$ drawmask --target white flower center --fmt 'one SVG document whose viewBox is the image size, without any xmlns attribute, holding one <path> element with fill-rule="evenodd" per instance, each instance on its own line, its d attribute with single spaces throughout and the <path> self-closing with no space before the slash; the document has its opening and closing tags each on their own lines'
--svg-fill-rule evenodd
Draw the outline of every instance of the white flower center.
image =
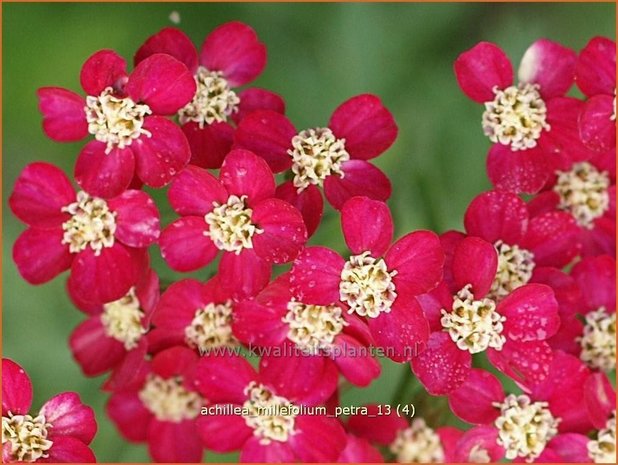
<svg viewBox="0 0 618 465">
<path fill-rule="evenodd" d="M 594 369 L 598 369 L 608 372 L 615 369 L 616 365 L 616 312 L 607 313 L 604 307 L 602 307 L 594 311 L 588 313 L 585 317 L 585 324 L 582 338 L 577 338 L 582 348 L 580 356 L 581 360 Z"/>
<path fill-rule="evenodd" d="M 335 174 L 343 178 L 344 174 L 340 166 L 351 158 L 345 148 L 345 139 L 337 139 L 329 128 L 317 128 L 302 131 L 292 139 L 292 150 L 287 150 L 293 161 L 292 169 L 294 176 L 293 183 L 299 193 L 312 184 L 321 186 L 326 177 Z"/>
<path fill-rule="evenodd" d="M 334 305 L 324 306 L 314 305 L 310 305 L 294 301 L 290 301 L 287 306 L 288 310 L 287 314 L 283 317 L 283 321 L 288 324 L 289 328 L 288 333 L 288 338 L 298 346 L 303 349 L 315 354 L 322 350 L 328 351 L 331 348 L 335 338 L 343 329 L 348 323 L 343 319 L 341 307 Z"/>
<path fill-rule="evenodd" d="M 238 111 L 238 107 L 240 100 L 236 93 L 232 90 L 221 72 L 217 71 L 209 71 L 204 67 L 200 66 L 195 77 L 197 88 L 196 92 L 191 102 L 190 102 L 178 112 L 180 123 L 195 122 L 202 128 L 206 125 L 216 122 L 226 122 L 229 116 Z"/>
<path fill-rule="evenodd" d="M 526 395 L 519 395 L 509 394 L 502 404 L 496 402 L 495 406 L 500 408 L 501 414 L 495 421 L 495 425 L 498 430 L 497 443 L 506 449 L 506 459 L 514 459 L 518 457 L 525 458 L 527 462 L 531 462 L 540 455 L 549 441 L 557 434 L 559 419 L 553 417 L 546 402 L 534 402 Z"/>
<path fill-rule="evenodd" d="M 614 411 L 611 418 L 607 422 L 606 427 L 598 431 L 597 438 L 588 442 L 587 446 L 588 450 L 588 456 L 596 463 L 616 463 L 616 412 Z"/>
<path fill-rule="evenodd" d="M 340 300 L 350 306 L 349 313 L 355 312 L 359 315 L 374 318 L 378 317 L 382 312 L 389 313 L 397 295 L 394 282 L 392 278 L 396 275 L 396 271 L 388 271 L 386 263 L 382 258 L 376 259 L 367 251 L 359 255 L 351 256 L 345 264 L 341 274 L 341 279 L 339 287 Z"/>
<path fill-rule="evenodd" d="M 498 263 L 497 272 L 491 287 L 490 295 L 498 299 L 502 298 L 506 296 L 516 289 L 528 283 L 531 278 L 535 266 L 533 253 L 516 245 L 509 245 L 499 240 L 494 245 L 498 255 Z"/>
<path fill-rule="evenodd" d="M 197 310 L 191 323 L 185 329 L 185 340 L 190 347 L 199 349 L 202 354 L 213 348 L 220 347 L 228 347 L 235 346 L 239 343 L 233 335 L 231 326 L 232 320 L 232 302 L 228 300 L 227 302 L 221 304 L 209 303 L 203 308 Z"/>
<path fill-rule="evenodd" d="M 538 90 L 539 85 L 526 83 L 518 86 L 511 86 L 503 90 L 494 87 L 495 97 L 493 101 L 484 103 L 486 108 L 482 116 L 482 126 L 484 132 L 492 142 L 511 146 L 511 150 L 523 150 L 535 147 L 543 130 L 550 131 L 550 126 L 546 121 L 547 108 Z"/>
<path fill-rule="evenodd" d="M 454 299 L 451 312 L 441 309 L 442 316 L 441 323 L 444 329 L 448 331 L 451 338 L 461 350 L 467 350 L 472 354 L 484 351 L 489 347 L 500 351 L 507 339 L 502 334 L 505 317 L 496 312 L 496 304 L 492 299 L 486 298 L 475 300 L 473 295 L 470 291 L 471 285 L 467 285 L 459 291 Z"/>
<path fill-rule="evenodd" d="M 27 415 L 14 415 L 8 411 L 8 417 L 2 416 L 2 439 L 3 451 L 6 451 L 5 446 L 9 442 L 8 453 L 12 460 L 18 462 L 36 462 L 37 460 L 49 457 L 48 451 L 52 448 L 53 442 L 47 439 L 48 435 L 48 430 L 53 426 L 46 422 L 45 416 L 41 415 L 34 417 Z"/>
<path fill-rule="evenodd" d="M 204 234 L 210 237 L 218 248 L 222 250 L 239 254 L 244 248 L 253 248 L 252 237 L 256 234 L 262 233 L 264 231 L 251 222 L 251 218 L 253 211 L 246 204 L 246 196 L 238 197 L 232 194 L 225 203 L 221 205 L 214 201 L 214 209 L 205 216 L 205 221 L 209 225 L 209 229 Z"/>
<path fill-rule="evenodd" d="M 571 213 L 579 225 L 588 229 L 592 229 L 594 220 L 602 216 L 609 207 L 609 196 L 607 191 L 610 185 L 610 180 L 607 171 L 600 172 L 588 162 L 580 162 L 574 164 L 570 171 L 557 171 L 557 181 L 553 189 L 560 196 L 559 208 Z"/>
<path fill-rule="evenodd" d="M 265 445 L 273 441 L 286 442 L 289 438 L 289 436 L 295 434 L 295 416 L 292 403 L 286 398 L 273 394 L 270 389 L 261 384 L 252 381 L 243 391 L 250 397 L 243 405 L 243 411 L 248 413 L 243 413 L 246 424 L 254 430 L 254 435 L 260 438 L 260 443 Z"/>
<path fill-rule="evenodd" d="M 101 198 L 91 197 L 84 191 L 79 191 L 75 202 L 63 207 L 62 211 L 68 213 L 73 216 L 62 225 L 64 232 L 62 244 L 68 244 L 71 253 L 78 253 L 90 246 L 97 256 L 100 255 L 102 249 L 106 247 L 112 247 L 114 243 L 114 235 L 116 228 L 115 212 L 110 211 L 107 202 Z"/>
<path fill-rule="evenodd" d="M 130 97 L 118 98 L 113 95 L 114 91 L 111 87 L 107 87 L 99 96 L 87 96 L 85 111 L 88 124 L 88 130 L 97 140 L 107 144 L 106 153 L 110 153 L 115 148 L 124 148 L 132 143 L 136 139 L 143 135 L 151 138 L 151 133 L 143 127 L 145 116 L 153 113 L 148 105 L 135 103 Z"/>
<path fill-rule="evenodd" d="M 142 324 L 142 320 L 144 313 L 140 308 L 140 303 L 135 293 L 135 289 L 131 288 L 125 296 L 118 300 L 103 305 L 103 312 L 100 318 L 107 335 L 123 343 L 127 351 L 137 347 L 138 343 L 141 338 L 147 331 Z"/>
<path fill-rule="evenodd" d="M 160 421 L 179 422 L 196 418 L 199 414 L 204 401 L 199 394 L 193 391 L 187 390 L 183 385 L 183 380 L 179 377 L 169 378 L 165 379 L 157 375 L 151 374 L 148 377 L 144 386 L 138 395 L 144 406 Z"/>
<path fill-rule="evenodd" d="M 390 451 L 395 454 L 395 458 L 398 463 L 442 463 L 444 460 L 444 451 L 439 436 L 432 428 L 428 427 L 423 419 L 416 419 L 412 422 L 410 427 L 398 431 L 397 436 L 390 446 Z"/>
<path fill-rule="evenodd" d="M 480 444 L 475 444 L 472 448 L 469 453 L 468 458 L 469 462 L 474 463 L 487 463 L 491 462 L 491 459 L 487 450 L 487 449 L 483 448 Z"/>
</svg>

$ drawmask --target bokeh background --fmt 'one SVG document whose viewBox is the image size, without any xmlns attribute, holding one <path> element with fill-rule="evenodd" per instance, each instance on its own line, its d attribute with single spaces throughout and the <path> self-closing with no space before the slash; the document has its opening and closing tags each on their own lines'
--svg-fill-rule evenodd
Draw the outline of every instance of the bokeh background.
<svg viewBox="0 0 618 465">
<path fill-rule="evenodd" d="M 61 391 L 77 391 L 96 411 L 100 429 L 93 446 L 100 462 L 149 461 L 145 446 L 125 443 L 103 413 L 107 396 L 98 390 L 103 379 L 86 379 L 72 360 L 66 341 L 71 331 L 84 317 L 72 307 L 64 291 L 65 275 L 43 286 L 31 287 L 20 278 L 11 259 L 11 247 L 23 227 L 11 214 L 6 204 L 16 177 L 27 163 L 37 160 L 52 162 L 70 173 L 82 143 L 60 144 L 48 140 L 42 132 L 35 94 L 37 87 L 54 85 L 79 91 L 79 67 L 90 54 L 102 48 L 113 48 L 129 61 L 144 39 L 170 23 L 171 12 L 180 14 L 180 26 L 198 45 L 217 24 L 238 19 L 251 25 L 268 48 L 268 66 L 255 85 L 277 91 L 287 101 L 287 113 L 299 129 L 324 125 L 337 104 L 354 95 L 366 92 L 378 94 L 396 117 L 401 133 L 393 147 L 376 161 L 392 180 L 395 191 L 389 203 L 395 216 L 397 236 L 416 228 L 429 228 L 440 232 L 462 226 L 462 215 L 471 198 L 489 187 L 483 162 L 489 144 L 479 128 L 482 109 L 460 93 L 451 68 L 456 56 L 482 39 L 499 43 L 516 64 L 530 43 L 543 36 L 580 51 L 595 34 L 615 38 L 615 4 L 202 4 L 182 3 L 156 4 L 3 4 L 3 261 L 3 332 L 2 337 L 3 355 L 20 363 L 33 378 L 36 409 L 49 397 Z M 415 402 L 418 414 L 428 418 L 430 424 L 458 423 L 447 414 L 444 401 L 425 397 L 410 374 L 408 366 L 385 362 L 383 376 L 369 388 L 344 391 L 343 404 Z M 338 217 L 329 210 L 313 243 L 323 243 L 344 252 Z M 161 261 L 156 247 L 152 254 L 156 269 L 166 281 L 177 278 Z M 163 190 L 156 193 L 165 225 L 174 217 L 166 202 Z M 207 454 L 208 461 L 234 461 L 238 456 Z M 193 274 L 206 279 L 212 269 Z"/>
</svg>

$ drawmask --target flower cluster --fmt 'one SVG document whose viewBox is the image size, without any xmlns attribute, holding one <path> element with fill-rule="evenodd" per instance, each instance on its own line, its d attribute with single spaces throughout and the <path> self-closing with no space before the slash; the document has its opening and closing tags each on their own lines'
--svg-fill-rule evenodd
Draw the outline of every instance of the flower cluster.
<svg viewBox="0 0 618 465">
<path fill-rule="evenodd" d="M 299 131 L 286 115 L 283 98 L 268 90 L 247 86 L 266 68 L 266 47 L 248 25 L 233 21 L 213 29 L 198 50 L 182 31 L 169 27 L 148 38 L 136 51 L 132 72 L 116 52 L 102 49 L 86 60 L 79 75 L 85 98 L 69 90 L 47 86 L 38 92 L 44 132 L 55 141 L 75 141 L 92 135 L 77 157 L 74 174 L 78 190 L 61 170 L 43 161 L 25 166 L 8 201 L 12 212 L 28 226 L 13 246 L 13 258 L 24 280 L 39 285 L 70 269 L 66 292 L 85 318 L 68 339 L 73 356 L 86 376 L 107 375 L 102 390 L 110 393 L 106 412 L 127 441 L 147 444 L 152 459 L 161 462 L 200 462 L 205 450 L 220 453 L 238 451 L 242 462 L 440 462 L 537 461 L 612 462 L 615 458 L 615 396 L 611 381 L 616 365 L 615 213 L 615 42 L 595 37 L 579 54 L 547 39 L 535 42 L 524 54 L 515 85 L 511 62 L 497 45 L 481 42 L 455 61 L 455 75 L 465 95 L 484 106 L 480 127 L 492 143 L 487 156 L 487 172 L 495 188 L 473 198 L 464 214 L 462 231 L 410 231 L 395 238 L 395 225 L 388 204 L 391 182 L 370 160 L 389 150 L 399 132 L 393 116 L 376 95 L 354 95 L 336 108 L 328 121 Z M 91 411 L 69 392 L 49 401 L 35 418 L 29 415 L 30 381 L 15 363 L 3 360 L 3 458 L 7 461 L 94 461 L 88 446 L 95 432 Z M 472 428 L 462 429 L 442 425 L 421 410 L 410 420 L 371 404 L 362 415 L 335 416 L 343 388 L 368 386 L 382 374 L 377 352 L 396 362 L 410 364 L 409 373 L 430 396 L 444 396 L 443 404 Z M 321 190 L 340 223 L 347 250 L 306 244 L 321 224 L 325 208 Z M 165 263 L 175 272 L 213 272 L 205 282 L 191 277 L 163 283 L 149 259 L 156 245 Z M 162 228 L 158 208 L 144 188 L 167 188 L 167 199 L 177 218 Z M 566 96 L 576 83 L 585 99 Z"/>
</svg>

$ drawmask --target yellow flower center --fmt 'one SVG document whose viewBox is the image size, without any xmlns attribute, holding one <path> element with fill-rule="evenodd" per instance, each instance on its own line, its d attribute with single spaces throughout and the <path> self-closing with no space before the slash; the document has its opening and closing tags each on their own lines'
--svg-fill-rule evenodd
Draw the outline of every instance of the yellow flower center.
<svg viewBox="0 0 618 465">
<path fill-rule="evenodd" d="M 14 415 L 8 411 L 8 416 L 2 416 L 2 440 L 3 450 L 5 450 L 5 444 L 9 444 L 9 455 L 15 462 L 36 462 L 37 460 L 49 457 L 48 451 L 52 448 L 53 442 L 47 439 L 49 430 L 53 426 L 46 422 L 45 416 L 41 415 L 34 417 L 27 415 Z"/>
<path fill-rule="evenodd" d="M 209 227 L 209 231 L 203 233 L 211 238 L 216 246 L 221 250 L 232 252 L 239 254 L 244 249 L 253 247 L 252 239 L 254 235 L 263 233 L 264 231 L 251 222 L 251 218 L 253 211 L 246 204 L 246 196 L 238 197 L 232 194 L 225 203 L 221 205 L 214 201 L 214 209 L 205 216 L 205 220 Z"/>
<path fill-rule="evenodd" d="M 133 349 L 137 346 L 140 339 L 147 331 L 142 324 L 142 320 L 144 313 L 140 308 L 140 303 L 135 293 L 135 289 L 131 288 L 127 294 L 120 299 L 110 303 L 104 304 L 101 316 L 101 321 L 107 335 L 123 343 L 127 351 Z"/>
<path fill-rule="evenodd" d="M 497 272 L 491 287 L 490 295 L 498 299 L 503 298 L 516 289 L 528 283 L 531 278 L 535 266 L 533 253 L 516 245 L 509 245 L 499 240 L 495 243 L 495 247 L 498 254 L 498 263 Z"/>
<path fill-rule="evenodd" d="M 310 305 L 294 301 L 290 301 L 287 306 L 288 310 L 287 314 L 283 317 L 283 321 L 289 325 L 288 338 L 299 347 L 311 353 L 317 353 L 321 350 L 327 351 L 331 348 L 335 338 L 343 329 L 347 324 L 342 315 L 342 309 L 338 306 L 332 305 L 326 306 Z"/>
<path fill-rule="evenodd" d="M 296 415 L 293 412 L 293 405 L 288 399 L 274 394 L 265 386 L 252 381 L 245 389 L 245 393 L 249 398 L 243 405 L 243 411 L 247 413 L 243 415 L 247 425 L 254 430 L 254 435 L 260 438 L 260 443 L 265 445 L 273 441 L 286 442 L 291 435 L 295 434 L 295 419 Z"/>
<path fill-rule="evenodd" d="M 231 326 L 232 320 L 232 302 L 228 301 L 221 304 L 209 303 L 203 308 L 197 310 L 191 323 L 185 329 L 185 338 L 188 345 L 193 348 L 197 348 L 201 354 L 206 354 L 210 349 L 220 347 L 229 347 L 238 345 L 238 342 L 233 335 Z"/>
<path fill-rule="evenodd" d="M 444 451 L 439 436 L 432 428 L 428 427 L 423 419 L 415 419 L 409 428 L 398 431 L 396 438 L 390 446 L 390 449 L 398 463 L 442 463 L 444 460 Z"/>
<path fill-rule="evenodd" d="M 602 307 L 586 314 L 583 335 L 579 340 L 582 350 L 580 356 L 581 360 L 594 369 L 598 369 L 608 372 L 614 370 L 616 366 L 616 312 L 609 313 Z"/>
<path fill-rule="evenodd" d="M 588 451 L 588 456 L 596 463 L 616 463 L 616 413 L 615 410 L 604 428 L 598 431 L 596 439 L 589 441 L 587 445 Z"/>
<path fill-rule="evenodd" d="M 145 407 L 160 421 L 179 422 L 196 418 L 199 414 L 203 404 L 203 400 L 198 393 L 186 389 L 183 385 L 182 379 L 178 377 L 169 378 L 165 379 L 157 375 L 151 374 L 148 377 L 144 386 L 138 395 Z"/>
</svg>

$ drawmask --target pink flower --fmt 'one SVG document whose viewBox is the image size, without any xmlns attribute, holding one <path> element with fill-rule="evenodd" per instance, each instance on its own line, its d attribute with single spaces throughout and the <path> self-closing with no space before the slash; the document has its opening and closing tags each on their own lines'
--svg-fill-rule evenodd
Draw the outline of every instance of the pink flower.
<svg viewBox="0 0 618 465">
<path fill-rule="evenodd" d="M 81 191 L 76 194 L 67 176 L 58 168 L 48 163 L 38 162 L 26 166 L 17 179 L 9 203 L 12 212 L 29 227 L 18 238 L 13 247 L 13 258 L 22 277 L 31 284 L 41 284 L 70 268 L 69 284 L 81 300 L 97 303 L 110 302 L 124 297 L 139 278 L 147 247 L 157 241 L 159 234 L 159 213 L 152 199 L 143 191 L 129 190 L 107 201 Z"/>
<path fill-rule="evenodd" d="M 196 426 L 196 421 L 206 401 L 195 388 L 191 381 L 199 356 L 193 351 L 185 347 L 173 347 L 160 352 L 149 361 L 144 363 L 146 369 L 139 372 L 139 379 L 112 394 L 107 405 L 107 413 L 119 430 L 123 437 L 132 442 L 147 442 L 150 454 L 153 460 L 159 462 L 201 462 L 203 450 Z"/>
<path fill-rule="evenodd" d="M 68 90 L 51 86 L 38 89 L 39 108 L 43 115 L 43 127 L 46 134 L 56 141 L 65 142 L 81 140 L 89 134 L 96 138 L 82 149 L 75 166 L 75 178 L 79 185 L 91 195 L 106 198 L 116 197 L 129 187 L 135 173 L 147 186 L 159 188 L 165 185 L 189 162 L 190 148 L 181 130 L 164 116 L 173 114 L 190 100 L 195 92 L 195 82 L 184 64 L 169 55 L 156 54 L 143 61 L 127 76 L 125 60 L 111 50 L 101 50 L 92 55 L 83 65 L 80 76 L 81 85 L 86 94 L 86 99 Z"/>
<path fill-rule="evenodd" d="M 344 305 L 340 303 L 329 305 L 309 305 L 295 299 L 290 291 L 289 274 L 285 273 L 275 280 L 253 299 L 241 302 L 235 307 L 233 330 L 240 341 L 252 347 L 290 347 L 285 353 L 298 359 L 307 380 L 312 373 L 319 374 L 312 367 L 317 363 L 314 358 L 324 358 L 326 363 L 334 363 L 343 376 L 355 385 L 366 386 L 380 375 L 380 363 L 372 357 L 369 348 L 372 344 L 372 338 L 366 325 L 358 316 L 347 313 Z M 337 370 L 333 370 L 335 377 L 336 384 Z"/>
<path fill-rule="evenodd" d="M 590 375 L 584 385 L 584 397 L 587 411 L 590 419 L 596 430 L 596 434 L 587 442 L 588 456 L 594 463 L 610 463 L 615 460 L 616 450 L 616 392 L 606 374 L 596 372 Z"/>
<path fill-rule="evenodd" d="M 323 206 L 318 187 L 323 186 L 326 197 L 332 206 L 340 210 L 346 200 L 355 195 L 362 195 L 379 200 L 387 200 L 391 193 L 390 181 L 380 170 L 367 161 L 380 155 L 392 145 L 396 138 L 398 129 L 392 115 L 376 95 L 363 94 L 351 98 L 340 105 L 331 116 L 328 126 L 298 131 L 286 117 L 273 111 L 257 111 L 244 118 L 239 125 L 234 138 L 234 146 L 248 149 L 265 159 L 274 172 L 280 172 L 291 168 L 294 180 L 283 183 L 279 188 L 276 195 L 296 206 L 303 214 L 310 233 L 314 232 L 322 214 Z"/>
<path fill-rule="evenodd" d="M 194 76 L 198 88 L 192 100 L 179 110 L 178 114 L 182 128 L 190 144 L 192 153 L 191 164 L 207 168 L 219 168 L 225 156 L 231 149 L 234 132 L 234 128 L 229 124 L 230 119 L 237 123 L 245 116 L 256 109 L 269 109 L 283 114 L 286 105 L 279 95 L 262 89 L 250 88 L 238 93 L 234 89 L 249 83 L 258 77 L 266 65 L 266 47 L 260 41 L 252 28 L 241 22 L 230 22 L 218 26 L 205 38 L 198 58 L 198 51 L 189 38 L 180 30 L 168 27 L 148 38 L 135 55 L 135 65 L 155 53 L 166 53 L 182 61 Z"/>
<path fill-rule="evenodd" d="M 517 192 L 534 193 L 541 189 L 551 172 L 552 167 L 563 157 L 577 158 L 585 148 L 579 139 L 579 132 L 577 124 L 582 102 L 564 96 L 573 84 L 577 55 L 571 50 L 549 40 L 541 39 L 532 44 L 523 56 L 518 72 L 519 84 L 513 86 L 513 69 L 508 57 L 498 46 L 484 41 L 459 56 L 454 65 L 455 73 L 460 86 L 466 95 L 474 101 L 485 105 L 482 123 L 484 132 L 494 144 L 490 150 L 487 161 L 487 170 L 490 179 L 496 188 Z"/>
<path fill-rule="evenodd" d="M 168 194 L 173 209 L 182 216 L 163 231 L 160 242 L 162 256 L 170 267 L 177 271 L 192 271 L 206 266 L 222 251 L 223 255 L 219 263 L 219 282 L 235 297 L 253 296 L 269 282 L 273 262 L 277 264 L 289 262 L 297 256 L 307 240 L 306 229 L 300 213 L 287 202 L 274 198 L 275 186 L 273 174 L 264 160 L 245 150 L 233 150 L 225 159 L 218 179 L 204 169 L 190 165 L 173 181 Z"/>
<path fill-rule="evenodd" d="M 89 446 L 97 430 L 97 426 L 93 410 L 82 403 L 78 395 L 73 392 L 67 392 L 56 395 L 47 401 L 36 416 L 29 415 L 33 393 L 32 385 L 30 379 L 21 366 L 9 359 L 2 358 L 2 459 L 3 463 L 22 462 L 55 462 L 70 463 L 83 462 L 92 463 L 97 461 Z"/>
<path fill-rule="evenodd" d="M 332 393 L 336 386 L 329 386 L 327 390 L 308 382 L 295 360 L 278 357 L 262 357 L 258 374 L 245 359 L 238 356 L 218 356 L 210 355 L 200 359 L 195 374 L 195 384 L 198 390 L 210 403 L 205 413 L 197 421 L 198 432 L 207 449 L 219 452 L 228 452 L 240 449 L 240 462 L 334 462 L 344 449 L 346 441 L 345 431 L 335 418 L 329 417 L 318 408 Z"/>
<path fill-rule="evenodd" d="M 317 305 L 343 305 L 347 312 L 366 318 L 372 336 L 388 357 L 399 362 L 409 360 L 419 351 L 423 349 L 429 335 L 429 325 L 415 297 L 431 290 L 438 284 L 442 276 L 443 254 L 439 239 L 434 233 L 427 231 L 417 231 L 407 234 L 392 245 L 393 224 L 390 212 L 385 203 L 365 197 L 353 197 L 342 207 L 341 220 L 344 237 L 352 255 L 347 261 L 334 251 L 325 247 L 308 247 L 295 261 L 291 272 L 290 285 L 294 297 L 302 303 Z"/>
<path fill-rule="evenodd" d="M 89 318 L 81 323 L 72 333 L 69 340 L 69 345 L 74 358 L 86 376 L 97 376 L 114 368 L 121 363 L 128 352 L 145 343 L 144 335 L 148 332 L 151 316 L 159 297 L 159 278 L 153 270 L 148 269 L 135 285 L 126 295 L 117 300 L 103 304 L 93 304 L 79 300 L 79 295 L 75 295 L 70 286 L 68 290 L 78 308 L 88 314 Z"/>
<path fill-rule="evenodd" d="M 489 294 L 496 275 L 498 260 L 495 248 L 489 243 L 477 237 L 466 237 L 457 244 L 444 274 L 453 278 L 444 283 L 429 297 L 419 299 L 433 330 L 425 350 L 412 360 L 412 369 L 431 395 L 444 395 L 458 388 L 468 378 L 472 364 L 472 354 L 486 352 L 491 363 L 507 375 L 526 385 L 539 382 L 547 375 L 552 355 L 551 347 L 544 341 L 557 332 L 560 322 L 557 303 L 551 287 L 541 284 L 526 284 L 517 288 L 500 300 Z"/>
<path fill-rule="evenodd" d="M 580 136 L 584 143 L 592 149 L 602 151 L 615 148 L 616 144 L 616 47 L 615 41 L 602 37 L 594 37 L 580 53 L 577 63 L 575 81 L 579 88 L 588 98 L 583 108 L 579 121 Z"/>
<path fill-rule="evenodd" d="M 378 449 L 372 445 L 368 440 L 350 433 L 347 433 L 346 446 L 336 462 L 341 463 L 383 463 L 384 459 Z"/>
</svg>

